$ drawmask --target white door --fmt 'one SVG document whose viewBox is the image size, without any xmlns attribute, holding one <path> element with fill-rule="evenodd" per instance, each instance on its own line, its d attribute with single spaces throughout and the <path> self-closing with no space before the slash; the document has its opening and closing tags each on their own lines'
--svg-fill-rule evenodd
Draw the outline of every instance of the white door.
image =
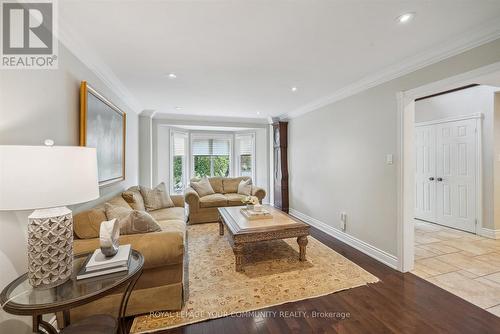
<svg viewBox="0 0 500 334">
<path fill-rule="evenodd" d="M 464 120 L 460 121 L 438 124 L 436 126 L 436 152 L 437 156 L 436 171 L 436 222 L 443 225 L 471 232 L 475 232 L 476 214 L 476 120 Z"/>
<path fill-rule="evenodd" d="M 421 219 L 470 232 L 475 232 L 476 217 L 476 144 L 477 132 L 475 119 L 470 119 L 429 125 L 417 126 L 415 130 L 416 155 L 415 178 L 415 217 Z"/>
<path fill-rule="evenodd" d="M 433 220 L 436 216 L 436 202 L 435 198 L 436 190 L 435 175 L 436 177 L 436 148 L 435 125 L 428 125 L 416 127 L 415 136 L 416 147 L 415 186 L 415 214 L 417 218 L 428 220 Z"/>
</svg>

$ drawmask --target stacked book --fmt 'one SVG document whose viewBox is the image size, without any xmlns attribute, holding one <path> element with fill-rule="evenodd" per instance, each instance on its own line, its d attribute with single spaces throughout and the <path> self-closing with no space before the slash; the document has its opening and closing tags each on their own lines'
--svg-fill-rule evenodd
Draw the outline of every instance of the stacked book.
<svg viewBox="0 0 500 334">
<path fill-rule="evenodd" d="M 259 210 L 261 211 L 256 211 L 252 209 L 242 208 L 240 210 L 244 217 L 250 220 L 265 219 L 272 219 L 273 217 L 269 211 L 264 209 Z"/>
<path fill-rule="evenodd" d="M 102 253 L 100 249 L 96 249 L 87 259 L 77 275 L 77 280 L 116 273 L 124 271 L 128 271 L 128 267 L 131 250 L 131 244 L 119 246 L 117 254 L 111 257 L 107 257 Z"/>
</svg>

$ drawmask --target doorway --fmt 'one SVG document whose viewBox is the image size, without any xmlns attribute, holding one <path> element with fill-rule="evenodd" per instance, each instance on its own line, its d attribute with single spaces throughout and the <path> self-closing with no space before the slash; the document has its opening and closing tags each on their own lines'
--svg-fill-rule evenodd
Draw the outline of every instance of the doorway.
<svg viewBox="0 0 500 334">
<path fill-rule="evenodd" d="M 415 218 L 429 222 L 473 233 L 477 232 L 477 216 L 482 212 L 478 186 L 482 181 L 478 172 L 481 162 L 481 125 L 482 114 L 463 116 L 415 123 Z M 428 102 L 422 106 L 417 101 L 416 110 L 417 116 L 420 108 L 428 108 L 434 105 Z M 452 107 L 442 100 L 437 102 L 441 108 Z M 463 99 L 464 94 L 455 92 L 456 99 Z M 475 93 L 467 92 L 470 96 Z M 483 88 L 479 87 L 474 89 L 480 90 Z"/>
<path fill-rule="evenodd" d="M 494 180 L 500 180 L 496 170 L 500 164 L 500 156 L 496 144 L 500 136 L 500 104 L 500 62 L 477 70 L 399 94 L 401 152 L 403 159 L 400 171 L 401 198 L 399 215 L 400 219 L 400 263 L 402 271 L 408 271 L 480 307 L 500 316 L 500 235 L 496 226 L 494 210 L 500 202 L 500 183 L 495 187 Z M 417 101 L 419 97 L 475 83 L 491 87 L 487 102 L 492 104 L 489 114 L 482 106 L 472 107 L 463 102 L 455 102 L 451 108 L 442 108 L 437 112 L 429 107 L 429 103 L 422 104 Z M 437 104 L 441 107 L 448 104 L 441 98 Z"/>
<path fill-rule="evenodd" d="M 493 64 L 468 72 L 403 92 L 396 93 L 398 105 L 398 149 L 401 160 L 398 164 L 398 242 L 398 267 L 403 273 L 413 270 L 415 257 L 414 251 L 415 235 L 415 144 L 416 100 L 422 97 L 433 95 L 439 92 L 449 91 L 457 88 L 475 84 L 479 84 L 500 87 L 500 61 Z M 500 209 L 496 209 L 496 204 L 500 204 L 500 184 L 495 188 L 491 179 L 486 178 L 484 184 L 494 188 L 490 193 L 495 193 L 494 203 L 486 204 L 486 199 L 484 200 L 487 210 L 483 210 L 491 220 L 495 208 L 500 219 Z M 482 236 L 495 239 L 500 237 L 500 229 L 496 229 L 495 226 L 484 226 L 483 221 L 483 215 L 477 214 L 477 229 Z M 489 152 L 489 158 L 483 154 L 483 160 L 496 171 L 500 166 L 500 155 Z M 480 202 L 483 194 L 483 189 L 477 192 Z M 441 115 L 440 119 L 452 117 L 451 115 Z M 495 156 L 499 157 L 498 165 L 494 162 Z M 484 185 L 480 182 L 476 186 L 482 189 Z M 427 121 L 431 119 L 420 119 L 419 122 Z M 469 114 L 478 112 L 469 110 Z M 483 168 L 478 168 L 480 174 Z M 500 173 L 497 179 L 500 180 Z"/>
</svg>

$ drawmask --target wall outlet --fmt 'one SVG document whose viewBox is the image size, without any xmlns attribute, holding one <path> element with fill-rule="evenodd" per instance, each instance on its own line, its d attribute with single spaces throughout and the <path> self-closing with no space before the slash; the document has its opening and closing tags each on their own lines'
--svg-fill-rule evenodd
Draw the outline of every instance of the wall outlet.
<svg viewBox="0 0 500 334">
<path fill-rule="evenodd" d="M 394 162 L 393 154 L 387 154 L 386 157 L 386 161 L 387 165 L 392 165 Z"/>
<path fill-rule="evenodd" d="M 344 212 L 343 211 L 340 215 L 340 227 L 342 231 L 345 231 L 346 229 L 347 218 L 347 214 Z"/>
</svg>

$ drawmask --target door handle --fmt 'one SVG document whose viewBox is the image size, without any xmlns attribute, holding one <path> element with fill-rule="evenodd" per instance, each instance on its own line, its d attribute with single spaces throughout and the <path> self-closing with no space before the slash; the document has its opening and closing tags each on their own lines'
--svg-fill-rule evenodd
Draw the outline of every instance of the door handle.
<svg viewBox="0 0 500 334">
<path fill-rule="evenodd" d="M 429 181 L 434 181 L 434 177 L 429 177 Z"/>
<path fill-rule="evenodd" d="M 443 181 L 443 178 L 439 177 L 437 179 L 438 183 L 439 182 Z"/>
</svg>

